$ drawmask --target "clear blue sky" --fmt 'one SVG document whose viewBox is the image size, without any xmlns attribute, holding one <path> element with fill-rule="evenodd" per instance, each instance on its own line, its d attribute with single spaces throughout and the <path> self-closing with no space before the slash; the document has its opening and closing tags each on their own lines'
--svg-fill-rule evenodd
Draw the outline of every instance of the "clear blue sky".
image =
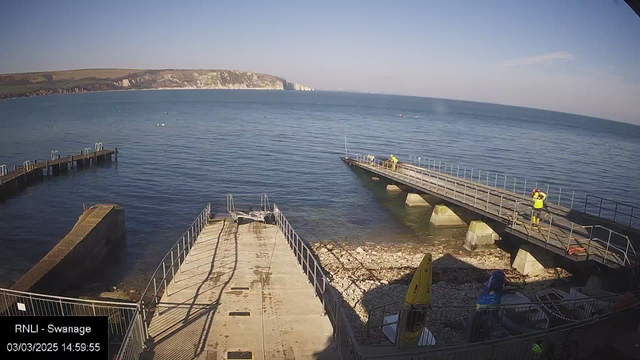
<svg viewBox="0 0 640 360">
<path fill-rule="evenodd" d="M 16 1 L 0 0 L 0 73 L 107 67 L 128 68 L 174 68 L 237 69 L 274 74 L 315 88 L 381 92 L 479 101 L 535 107 L 640 123 L 640 18 L 621 0 L 482 1 L 478 0 L 406 1 L 183 1 Z"/>
</svg>

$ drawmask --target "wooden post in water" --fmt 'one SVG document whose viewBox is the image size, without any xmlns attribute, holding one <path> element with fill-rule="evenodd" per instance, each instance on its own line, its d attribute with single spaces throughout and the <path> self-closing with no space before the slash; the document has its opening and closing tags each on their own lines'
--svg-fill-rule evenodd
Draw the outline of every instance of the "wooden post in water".
<svg viewBox="0 0 640 360">
<path fill-rule="evenodd" d="M 115 147 L 115 159 L 116 163 L 118 159 L 118 149 L 119 148 Z"/>
</svg>

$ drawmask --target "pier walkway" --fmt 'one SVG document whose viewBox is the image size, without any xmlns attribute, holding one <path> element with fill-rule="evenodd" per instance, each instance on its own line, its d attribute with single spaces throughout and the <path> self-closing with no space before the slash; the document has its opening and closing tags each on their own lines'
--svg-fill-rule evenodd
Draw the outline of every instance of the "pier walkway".
<svg viewBox="0 0 640 360">
<path fill-rule="evenodd" d="M 394 170 L 390 163 L 377 159 L 372 162 L 364 156 L 356 155 L 355 159 L 345 157 L 341 159 L 348 164 L 357 166 L 396 183 L 407 186 L 418 192 L 435 196 L 443 200 L 470 210 L 481 216 L 497 221 L 504 225 L 504 231 L 555 253 L 576 261 L 592 260 L 613 268 L 633 266 L 637 263 L 637 254 L 628 236 L 618 233 L 600 225 L 582 226 L 567 219 L 570 209 L 557 205 L 550 204 L 540 223 L 541 227 L 535 228 L 531 226 L 531 200 L 526 197 L 507 190 L 489 186 L 406 163 L 399 163 Z"/>
<path fill-rule="evenodd" d="M 51 151 L 51 160 L 41 161 L 26 161 L 21 165 L 15 165 L 13 170 L 9 170 L 6 165 L 0 165 L 0 200 L 17 192 L 35 180 L 44 178 L 44 176 L 55 176 L 74 168 L 82 168 L 110 161 L 111 161 L 114 154 L 117 162 L 117 148 L 114 150 L 104 149 L 101 143 L 95 143 L 95 149 L 90 148 L 86 148 L 79 154 L 61 158 L 57 151 Z"/>
<path fill-rule="evenodd" d="M 230 217 L 206 222 L 193 245 L 180 264 L 185 247 L 178 246 L 177 266 L 171 265 L 172 281 L 157 286 L 166 288 L 155 309 L 148 328 L 152 351 L 143 354 L 142 358 L 165 359 L 328 359 L 339 358 L 337 352 L 330 351 L 333 328 L 324 311 L 322 302 L 315 297 L 314 286 L 310 284 L 278 226 L 254 221 L 246 224 L 237 224 Z"/>
</svg>

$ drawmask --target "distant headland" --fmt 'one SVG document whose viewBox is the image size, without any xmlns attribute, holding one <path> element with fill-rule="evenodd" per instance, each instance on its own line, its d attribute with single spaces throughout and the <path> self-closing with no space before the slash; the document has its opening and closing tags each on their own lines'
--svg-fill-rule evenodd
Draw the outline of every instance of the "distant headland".
<svg viewBox="0 0 640 360">
<path fill-rule="evenodd" d="M 6 99 L 47 95 L 101 91 L 159 89 L 251 89 L 312 91 L 315 90 L 300 84 L 288 82 L 283 78 L 277 76 L 246 71 L 227 70 L 177 69 L 149 70 L 137 69 L 79 69 L 73 70 L 26 73 L 0 74 L 0 99 Z"/>
</svg>

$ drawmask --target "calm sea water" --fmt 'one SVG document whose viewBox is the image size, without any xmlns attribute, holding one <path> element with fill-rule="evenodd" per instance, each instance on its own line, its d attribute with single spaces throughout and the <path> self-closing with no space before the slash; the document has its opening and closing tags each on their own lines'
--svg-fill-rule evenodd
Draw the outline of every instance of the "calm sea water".
<svg viewBox="0 0 640 360">
<path fill-rule="evenodd" d="M 386 195 L 383 183 L 370 181 L 370 176 L 344 165 L 338 158 L 343 155 L 345 134 L 353 151 L 387 156 L 392 153 L 405 162 L 411 153 L 484 170 L 497 171 L 561 187 L 565 193 L 575 189 L 577 201 L 589 192 L 640 206 L 640 127 L 626 124 L 561 113 L 497 105 L 413 97 L 323 92 L 229 91 L 182 90 L 96 93 L 31 98 L 0 102 L 0 163 L 12 167 L 27 159 L 46 159 L 52 149 L 65 154 L 77 153 L 99 141 L 120 151 L 119 162 L 45 180 L 0 204 L 0 286 L 9 286 L 29 269 L 70 230 L 82 211 L 82 203 L 118 203 L 125 208 L 127 232 L 126 246 L 105 265 L 95 281 L 105 288 L 122 282 L 124 288 L 141 288 L 161 258 L 208 201 L 216 211 L 223 211 L 225 193 L 256 195 L 235 195 L 237 206 L 260 206 L 259 193 L 264 192 L 280 207 L 301 234 L 310 241 L 443 242 L 460 243 L 465 230 L 432 230 L 427 224 L 429 209 L 405 209 L 403 195 Z"/>
</svg>

